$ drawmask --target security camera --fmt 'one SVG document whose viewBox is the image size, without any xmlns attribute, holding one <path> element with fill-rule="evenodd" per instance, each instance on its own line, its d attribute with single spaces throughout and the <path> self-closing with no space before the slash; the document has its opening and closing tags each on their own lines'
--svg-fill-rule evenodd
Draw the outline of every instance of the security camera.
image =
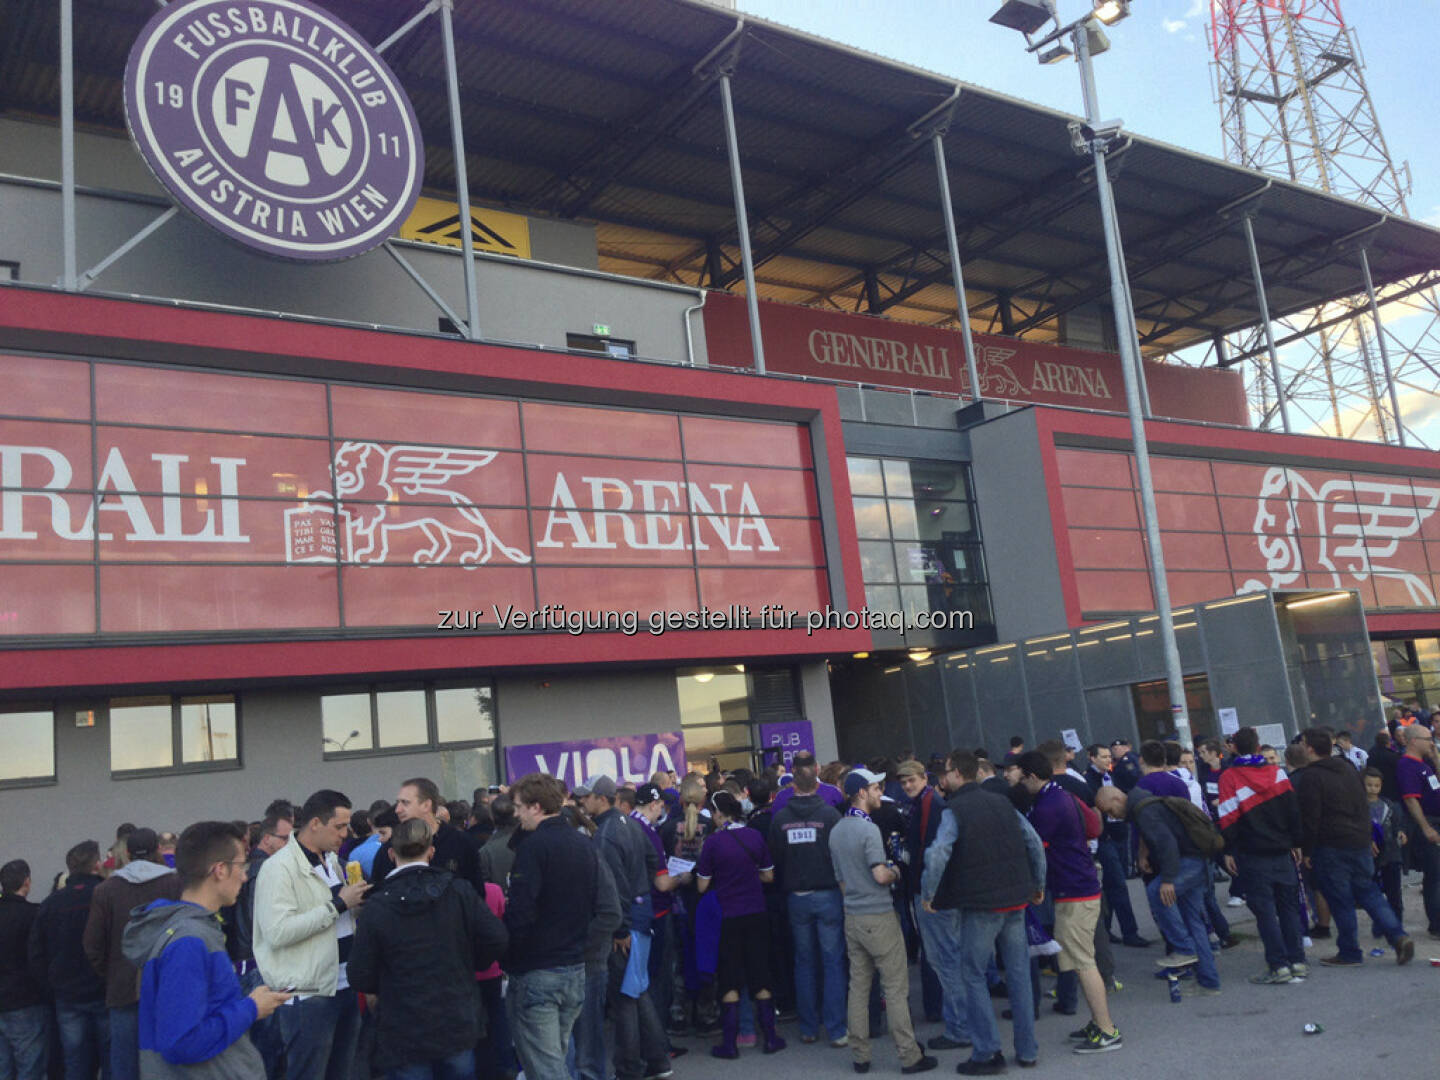
<svg viewBox="0 0 1440 1080">
<path fill-rule="evenodd" d="M 1088 154 L 1094 144 L 1098 142 L 1102 149 L 1107 148 L 1119 135 L 1123 129 L 1123 121 L 1117 118 L 1093 123 L 1072 121 L 1068 126 L 1073 148 L 1077 154 Z"/>
</svg>

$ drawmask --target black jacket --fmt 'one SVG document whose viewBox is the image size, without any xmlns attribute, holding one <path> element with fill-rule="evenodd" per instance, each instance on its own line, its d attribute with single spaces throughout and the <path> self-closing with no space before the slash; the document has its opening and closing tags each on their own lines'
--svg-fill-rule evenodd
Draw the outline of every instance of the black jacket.
<svg viewBox="0 0 1440 1080">
<path fill-rule="evenodd" d="M 254 961 L 253 940 L 254 910 L 254 898 L 256 883 L 267 854 L 257 846 L 250 852 L 247 869 L 247 878 L 241 888 L 235 906 L 221 910 L 221 915 L 226 931 L 227 950 L 233 962 Z"/>
<path fill-rule="evenodd" d="M 83 948 L 83 937 L 95 888 L 103 881 L 97 874 L 72 874 L 64 887 L 45 899 L 40 905 L 31 933 L 29 944 L 29 962 L 32 975 L 46 985 L 57 1001 L 83 1003 L 104 1000 L 106 985 L 90 965 Z"/>
<path fill-rule="evenodd" d="M 1093 807 L 1095 794 L 1088 782 L 1065 771 L 1055 773 L 1053 777 L 1055 783 L 1069 792 L 1088 806 Z"/>
<path fill-rule="evenodd" d="M 1180 869 L 1180 858 L 1185 857 L 1204 858 L 1202 854 L 1190 839 L 1183 822 L 1163 801 L 1147 791 L 1137 787 L 1126 797 L 1129 816 L 1135 821 L 1148 850 L 1150 864 L 1163 883 L 1173 883 Z"/>
<path fill-rule="evenodd" d="M 995 910 L 1026 904 L 1039 886 L 1033 879 L 1019 818 L 1012 802 L 971 782 L 962 786 L 946 802 L 957 822 L 958 836 L 933 900 L 936 909 Z"/>
<path fill-rule="evenodd" d="M 1368 765 L 1379 770 L 1382 776 L 1382 796 L 1398 803 L 1400 799 L 1396 773 L 1398 761 L 1402 754 L 1393 749 L 1388 738 L 1377 738 L 1375 745 L 1369 750 Z"/>
<path fill-rule="evenodd" d="M 473 836 L 446 823 L 440 823 L 434 835 L 434 856 L 430 864 L 434 868 L 446 870 L 470 884 L 477 894 L 483 894 L 485 881 L 480 871 L 479 848 Z M 377 850 L 368 883 L 379 886 L 395 867 L 389 843 L 385 843 Z"/>
<path fill-rule="evenodd" d="M 822 890 L 833 890 L 838 888 L 829 851 L 829 836 L 832 828 L 840 819 L 839 811 L 825 803 L 818 793 L 793 796 L 773 817 L 770 826 L 768 841 L 777 874 L 787 892 Z M 941 807 L 936 806 L 937 819 Z"/>
<path fill-rule="evenodd" d="M 1350 850 L 1359 849 L 1368 850 L 1372 839 L 1369 805 L 1361 775 L 1347 759 L 1333 756 L 1315 761 L 1294 773 L 1291 781 L 1298 794 L 1303 834 L 1303 850 L 1309 855 L 1317 845 Z"/>
<path fill-rule="evenodd" d="M 997 775 L 988 778 L 980 784 L 982 789 L 1002 796 L 1008 799 L 1016 810 L 1023 815 L 1027 812 L 1033 800 L 1027 789 L 1022 784 L 1010 785 L 1003 776 Z"/>
<path fill-rule="evenodd" d="M 469 884 L 444 870 L 423 866 L 398 873 L 368 895 L 356 929 L 347 969 L 350 985 L 360 992 L 379 994 L 374 1068 L 388 1073 L 400 1066 L 444 1059 L 473 1047 L 481 1036 L 479 997 L 473 973 L 489 967 L 503 954 L 508 938 L 507 931 Z"/>
<path fill-rule="evenodd" d="M 511 940 L 504 968 L 512 974 L 583 964 L 591 923 L 597 910 L 597 869 L 599 857 L 592 842 L 558 816 L 543 820 L 534 831 L 522 832 L 511 874 L 505 921 Z"/>
<path fill-rule="evenodd" d="M 40 906 L 21 896 L 8 894 L 0 897 L 0 1013 L 41 1004 L 46 1000 L 43 985 L 34 979 L 29 966 L 28 951 L 30 934 Z"/>
</svg>

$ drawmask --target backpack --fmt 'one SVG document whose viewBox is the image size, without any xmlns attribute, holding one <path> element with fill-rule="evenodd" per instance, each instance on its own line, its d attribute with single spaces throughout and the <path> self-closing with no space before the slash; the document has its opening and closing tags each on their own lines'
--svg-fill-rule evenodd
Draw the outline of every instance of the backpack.
<svg viewBox="0 0 1440 1080">
<path fill-rule="evenodd" d="M 1209 858 L 1219 854 L 1224 850 L 1225 842 L 1209 815 L 1196 806 L 1189 799 L 1176 796 L 1157 796 L 1140 800 L 1133 806 L 1131 817 L 1135 817 L 1142 808 L 1158 800 L 1179 819 L 1190 841 L 1204 857 Z"/>
</svg>

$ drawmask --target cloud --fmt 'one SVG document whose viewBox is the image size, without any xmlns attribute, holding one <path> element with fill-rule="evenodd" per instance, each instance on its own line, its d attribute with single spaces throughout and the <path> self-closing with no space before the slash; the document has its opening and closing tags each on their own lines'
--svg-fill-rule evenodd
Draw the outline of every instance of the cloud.
<svg viewBox="0 0 1440 1080">
<path fill-rule="evenodd" d="M 1207 0 L 1193 0 L 1185 14 L 1185 18 L 1195 18 L 1204 13 L 1207 5 Z"/>
<path fill-rule="evenodd" d="M 1174 34 L 1186 28 L 1187 23 L 1184 19 L 1174 20 L 1166 18 L 1161 20 L 1163 28 L 1167 33 Z"/>
</svg>

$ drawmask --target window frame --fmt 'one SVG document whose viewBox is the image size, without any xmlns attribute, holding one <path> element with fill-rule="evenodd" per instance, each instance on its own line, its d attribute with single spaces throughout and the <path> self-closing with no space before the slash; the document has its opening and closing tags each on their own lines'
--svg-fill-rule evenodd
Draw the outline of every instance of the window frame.
<svg viewBox="0 0 1440 1080">
<path fill-rule="evenodd" d="M 194 692 L 186 693 L 116 695 L 105 699 L 102 706 L 105 719 L 105 728 L 109 742 L 110 766 L 109 773 L 112 780 L 125 780 L 239 770 L 244 768 L 243 709 L 241 695 L 232 691 L 211 693 Z M 170 735 L 171 765 L 130 769 L 115 769 L 114 764 L 114 729 L 112 720 L 113 702 L 133 697 L 153 697 L 169 697 L 171 713 Z M 182 725 L 183 703 L 190 697 L 226 697 L 232 698 L 235 712 L 235 756 L 217 760 L 188 762 L 183 761 L 184 743 Z"/>
<path fill-rule="evenodd" d="M 353 684 L 331 687 L 320 694 L 322 761 L 334 761 L 469 749 L 491 749 L 498 757 L 500 750 L 499 715 L 495 679 L 461 679 L 432 681 L 407 681 L 395 683 Z M 476 690 L 489 688 L 491 732 L 489 737 L 469 740 L 440 741 L 435 692 L 457 689 Z M 389 692 L 412 692 L 418 690 L 424 693 L 426 742 L 392 746 L 380 746 L 378 695 Z M 366 694 L 369 700 L 371 745 L 355 749 L 330 749 L 325 744 L 323 702 L 326 697 L 351 695 Z"/>
<path fill-rule="evenodd" d="M 16 702 L 0 705 L 0 715 L 7 715 L 31 713 L 37 714 L 49 712 L 50 720 L 50 752 L 51 770 L 49 775 L 18 777 L 6 779 L 0 777 L 0 790 L 27 788 L 57 785 L 59 781 L 58 756 L 58 740 L 57 736 L 59 711 L 54 702 Z"/>
</svg>

